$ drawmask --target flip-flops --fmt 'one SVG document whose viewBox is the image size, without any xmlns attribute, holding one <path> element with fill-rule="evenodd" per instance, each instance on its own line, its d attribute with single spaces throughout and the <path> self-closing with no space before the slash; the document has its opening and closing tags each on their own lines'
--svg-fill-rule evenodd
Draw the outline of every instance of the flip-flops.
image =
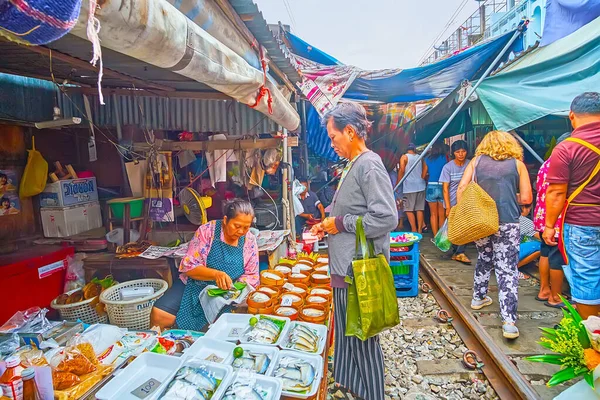
<svg viewBox="0 0 600 400">
<path fill-rule="evenodd" d="M 536 295 L 535 298 L 535 300 L 542 302 L 547 302 L 549 298 L 548 297 L 546 298 L 540 298 L 539 295 Z"/>
<path fill-rule="evenodd" d="M 559 309 L 565 308 L 566 306 L 563 302 L 556 304 L 552 304 L 547 301 L 543 303 L 545 304 L 544 305 L 548 307 Z"/>
</svg>

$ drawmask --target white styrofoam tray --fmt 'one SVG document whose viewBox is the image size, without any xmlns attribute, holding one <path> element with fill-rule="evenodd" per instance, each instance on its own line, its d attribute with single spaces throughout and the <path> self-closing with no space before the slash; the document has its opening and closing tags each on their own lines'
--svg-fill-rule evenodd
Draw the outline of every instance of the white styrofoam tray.
<svg viewBox="0 0 600 400">
<path fill-rule="evenodd" d="M 279 353 L 278 347 L 244 343 L 239 346 L 246 352 L 250 352 L 260 354 L 266 354 L 269 359 L 269 365 L 264 375 L 267 376 L 271 376 Z M 230 364 L 233 365 L 234 360 L 232 357 Z"/>
<path fill-rule="evenodd" d="M 253 317 L 260 319 L 261 315 L 243 314 L 237 314 L 227 313 L 220 316 L 218 320 L 213 324 L 212 324 L 204 337 L 220 340 L 224 340 L 234 342 L 258 344 L 247 341 L 246 335 L 249 331 L 249 320 Z M 268 318 L 286 321 L 286 323 L 281 332 L 276 342 L 272 344 L 260 344 L 268 346 L 279 346 L 289 329 L 291 320 L 289 318 L 270 316 L 269 314 Z"/>
<path fill-rule="evenodd" d="M 269 396 L 263 400 L 276 400 L 280 399 L 282 392 L 282 380 L 276 378 L 245 372 L 247 371 L 241 371 L 235 373 L 228 386 L 225 390 L 225 394 L 228 388 L 235 383 L 237 379 L 244 381 L 248 379 L 252 379 L 255 380 L 256 384 L 260 386 L 264 389 L 270 392 Z"/>
<path fill-rule="evenodd" d="M 215 356 L 223 360 L 217 363 L 220 363 L 226 365 L 230 365 L 233 360 L 233 350 L 235 349 L 236 345 L 230 342 L 204 337 L 200 337 L 195 341 L 193 345 L 184 351 L 183 359 L 185 360 L 198 359 L 216 362 L 213 356 Z"/>
<path fill-rule="evenodd" d="M 312 355 L 305 353 L 300 353 L 295 351 L 285 350 L 281 350 L 276 361 L 274 370 L 273 371 L 273 376 L 275 375 L 280 360 L 285 357 L 290 356 L 309 363 L 315 368 L 315 377 L 310 389 L 307 393 L 302 393 L 290 392 L 283 390 L 282 395 L 290 398 L 307 399 L 312 397 L 318 392 L 323 375 L 323 358 L 319 355 Z M 280 378 L 275 378 L 281 380 Z"/>
<path fill-rule="evenodd" d="M 132 392 L 138 389 L 148 392 L 147 400 L 156 398 L 156 395 L 162 391 L 171 380 L 182 364 L 182 360 L 176 357 L 147 352 L 137 357 L 130 365 L 125 368 L 96 393 L 97 400 L 140 400 L 140 397 L 133 394 Z"/>
<path fill-rule="evenodd" d="M 210 362 L 205 360 L 193 359 L 188 359 L 182 363 L 181 368 L 188 366 L 195 367 L 199 367 L 204 366 L 207 370 L 213 374 L 214 378 L 221 381 L 217 389 L 212 396 L 211 399 L 218 400 L 222 398 L 226 390 L 230 385 L 233 378 L 233 370 L 231 366 Z M 172 381 L 170 380 L 157 394 L 156 399 L 160 398 L 166 391 L 168 384 Z"/>
<path fill-rule="evenodd" d="M 322 354 L 324 349 L 327 338 L 327 327 L 324 325 L 297 321 L 293 321 L 288 331 L 282 341 L 280 347 L 285 350 L 293 351 L 308 354 Z M 291 334 L 296 325 L 303 325 L 316 332 L 319 337 L 319 341 L 318 345 L 317 352 L 314 353 L 291 348 L 288 348 L 289 340 Z"/>
</svg>

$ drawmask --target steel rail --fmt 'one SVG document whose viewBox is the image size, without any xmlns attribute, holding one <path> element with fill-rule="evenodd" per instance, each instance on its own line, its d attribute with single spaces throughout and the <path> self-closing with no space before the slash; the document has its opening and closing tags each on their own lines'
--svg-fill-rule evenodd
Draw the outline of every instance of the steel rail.
<svg viewBox="0 0 600 400">
<path fill-rule="evenodd" d="M 493 340 L 483 327 L 475 318 L 469 309 L 462 304 L 457 296 L 425 258 L 421 254 L 420 263 L 420 275 L 423 280 L 431 288 L 427 291 L 432 294 L 442 309 L 447 311 L 450 317 L 448 323 L 451 323 L 469 350 L 474 351 L 477 355 L 480 363 L 479 368 L 486 377 L 500 398 L 504 400 L 526 399 L 536 400 L 541 398 L 515 365 L 506 355 L 503 351 Z"/>
</svg>

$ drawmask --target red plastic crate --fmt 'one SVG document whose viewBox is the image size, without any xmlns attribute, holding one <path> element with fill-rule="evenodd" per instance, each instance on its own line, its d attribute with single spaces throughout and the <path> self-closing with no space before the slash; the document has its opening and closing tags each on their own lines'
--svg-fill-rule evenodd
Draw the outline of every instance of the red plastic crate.
<svg viewBox="0 0 600 400">
<path fill-rule="evenodd" d="M 66 272 L 66 260 L 68 256 L 74 254 L 74 247 L 46 246 L 40 245 L 18 251 L 7 256 L 0 256 L 0 282 L 2 282 L 2 298 L 0 310 L 0 325 L 4 324 L 14 313 L 35 306 L 49 308 L 51 301 L 63 292 L 64 283 Z"/>
</svg>

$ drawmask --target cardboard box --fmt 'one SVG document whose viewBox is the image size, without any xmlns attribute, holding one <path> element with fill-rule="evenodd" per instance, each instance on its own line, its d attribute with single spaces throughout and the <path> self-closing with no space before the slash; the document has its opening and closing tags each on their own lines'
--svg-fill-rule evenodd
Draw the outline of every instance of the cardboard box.
<svg viewBox="0 0 600 400">
<path fill-rule="evenodd" d="M 101 208 L 99 202 L 93 202 L 81 204 L 72 206 L 51 208 L 46 207 L 40 209 L 43 229 L 45 237 L 66 237 L 71 236 L 97 228 L 102 226 Z"/>
<path fill-rule="evenodd" d="M 40 195 L 40 207 L 63 207 L 98 201 L 98 195 L 96 182 L 96 178 L 84 178 L 68 180 L 64 180 L 46 185 L 46 187 Z"/>
</svg>

